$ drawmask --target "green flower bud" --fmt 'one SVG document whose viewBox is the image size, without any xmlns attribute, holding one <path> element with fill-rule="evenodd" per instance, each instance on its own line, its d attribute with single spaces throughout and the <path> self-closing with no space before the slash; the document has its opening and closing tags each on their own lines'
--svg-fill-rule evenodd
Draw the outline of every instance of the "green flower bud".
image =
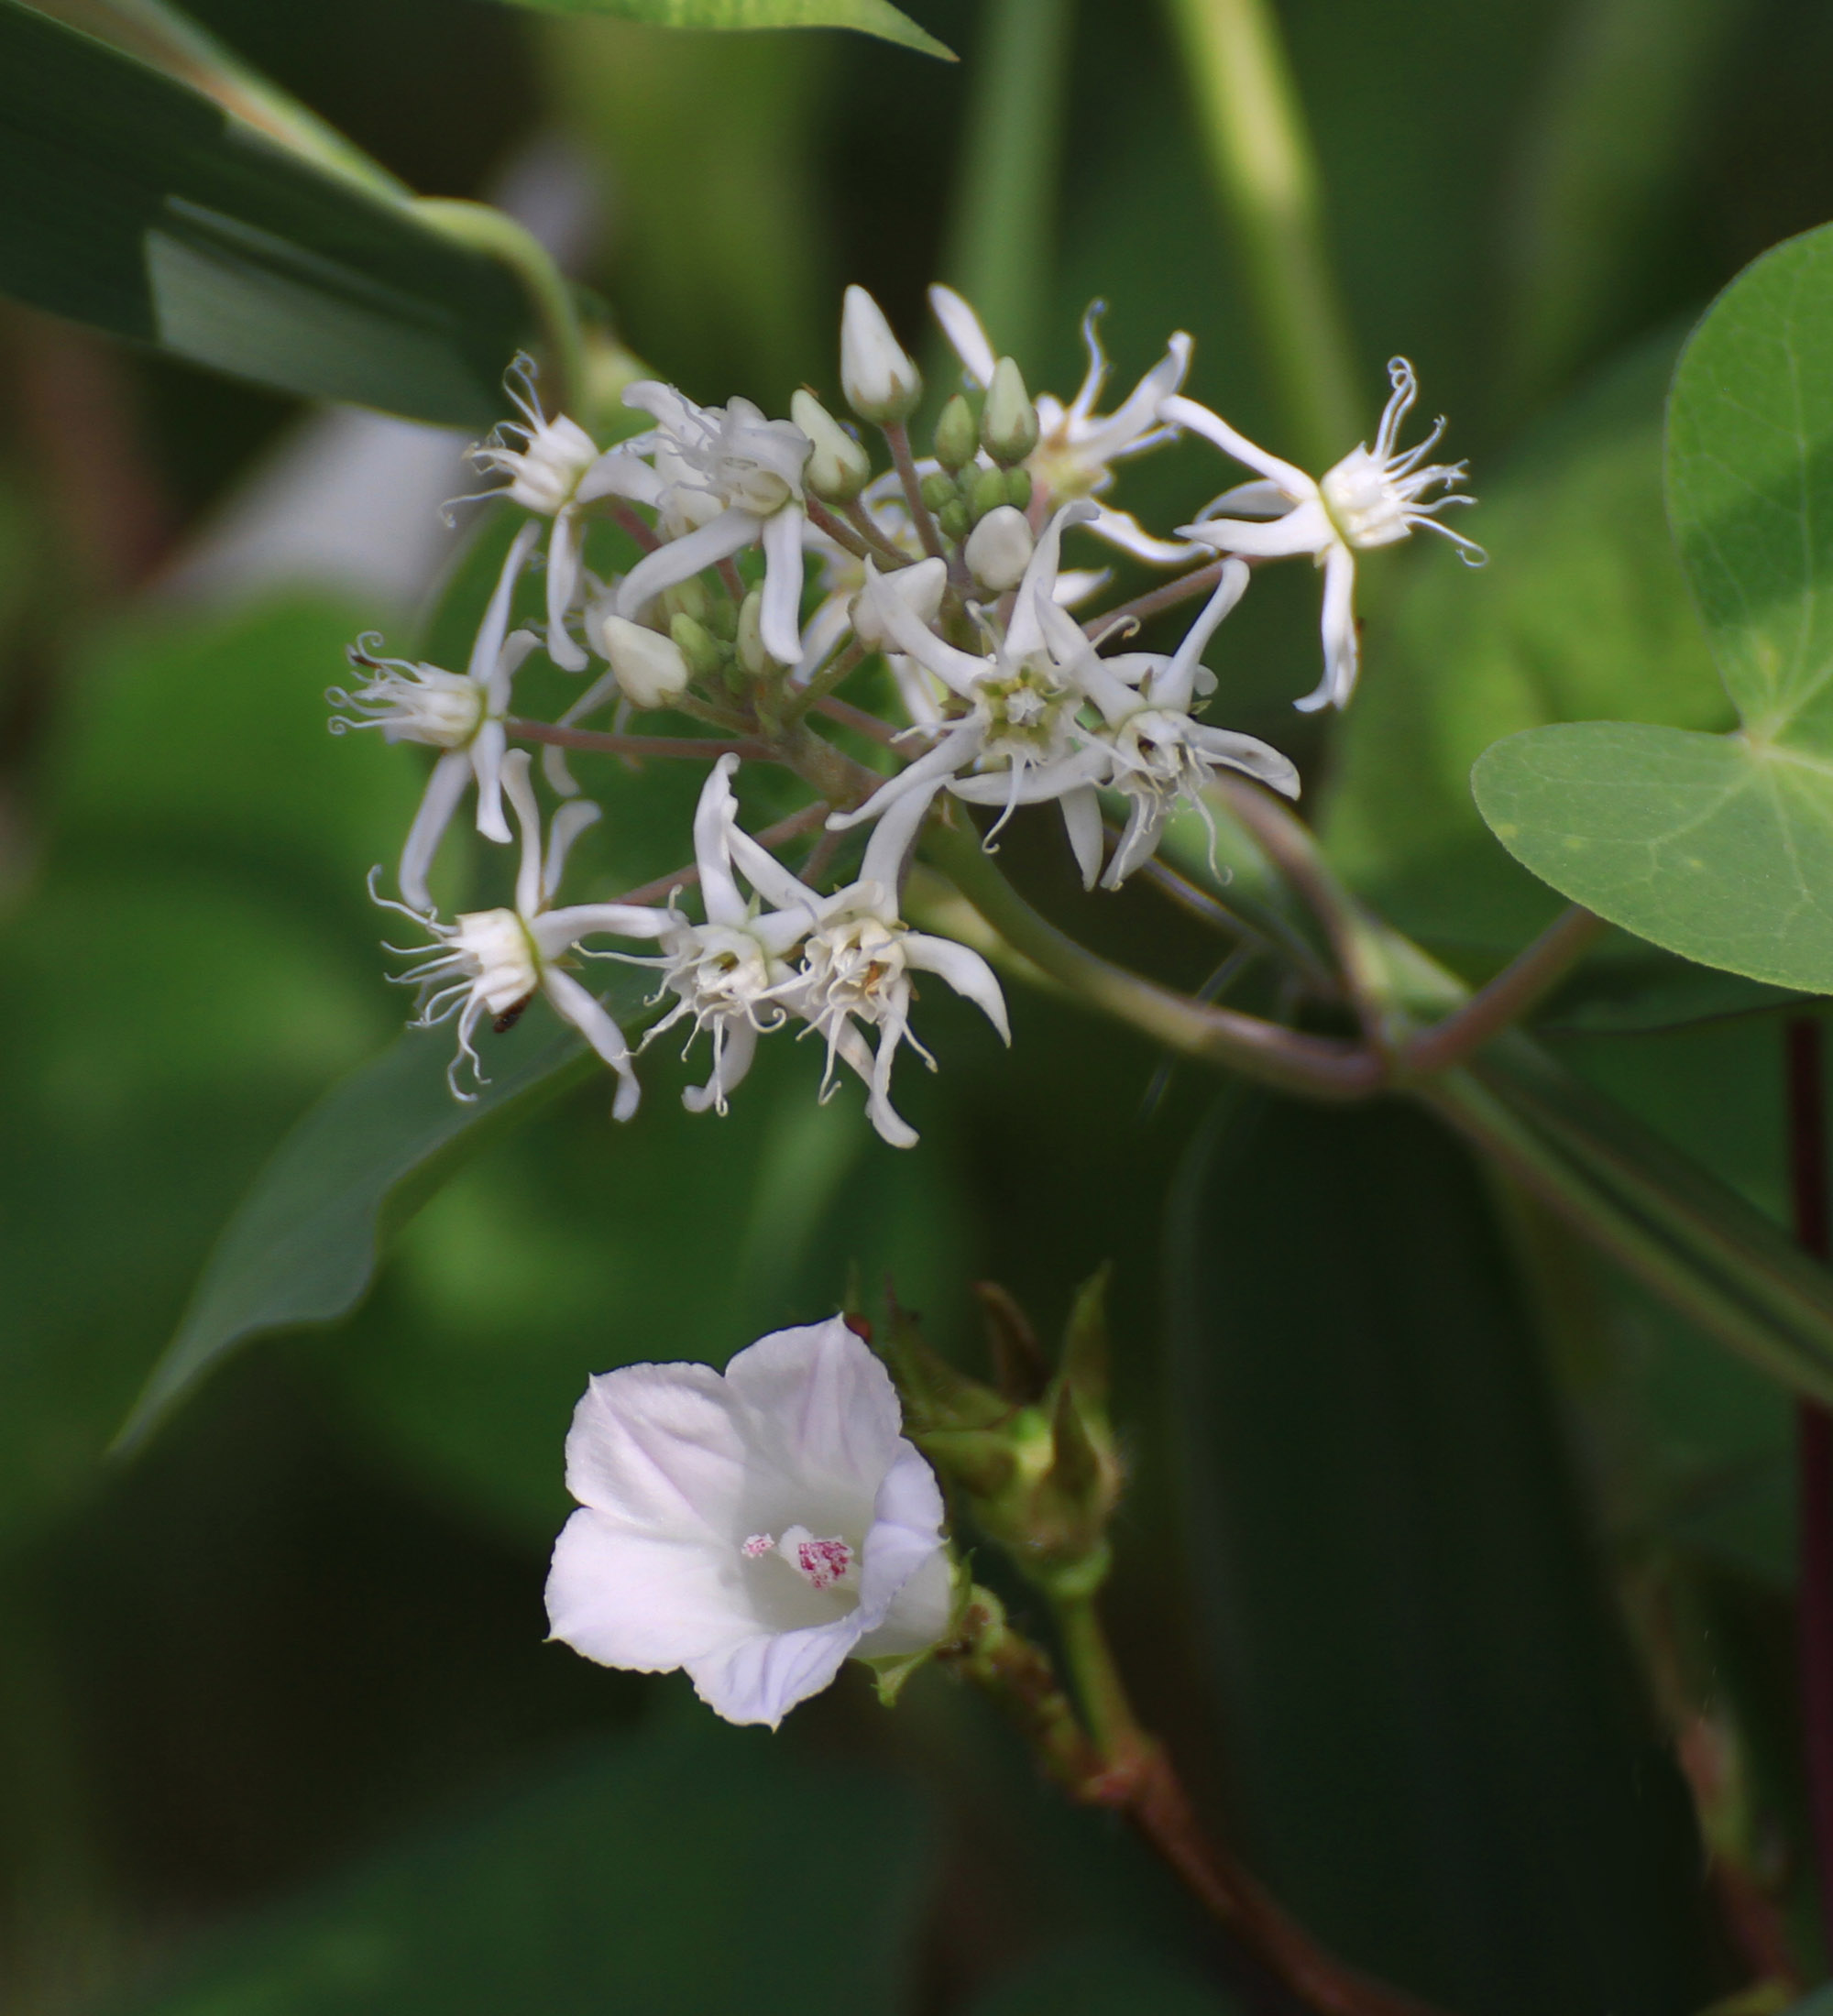
<svg viewBox="0 0 1833 2016">
<path fill-rule="evenodd" d="M 943 534 L 953 541 L 959 542 L 967 536 L 971 525 L 968 507 L 958 498 L 937 511 L 937 521 Z"/>
<path fill-rule="evenodd" d="M 627 619 L 607 613 L 598 621 L 598 641 L 623 695 L 641 711 L 664 707 L 686 689 L 690 676 L 689 664 L 682 650 L 672 639 Z"/>
<path fill-rule="evenodd" d="M 726 654 L 718 641 L 695 617 L 679 612 L 671 619 L 670 635 L 694 674 L 702 678 L 715 676 L 724 665 Z"/>
<path fill-rule="evenodd" d="M 855 499 L 870 479 L 873 466 L 864 448 L 836 422 L 811 392 L 798 389 L 791 398 L 792 419 L 814 445 L 803 477 L 807 488 L 818 499 L 843 505 Z"/>
<path fill-rule="evenodd" d="M 975 472 L 968 495 L 968 507 L 971 521 L 976 523 L 989 512 L 1007 504 L 1004 473 L 999 469 L 982 468 Z"/>
<path fill-rule="evenodd" d="M 965 468 L 974 458 L 978 435 L 972 411 L 965 398 L 958 393 L 949 400 L 938 421 L 934 437 L 934 453 L 942 468 L 952 473 Z"/>
<path fill-rule="evenodd" d="M 678 614 L 693 619 L 697 623 L 705 623 L 711 598 L 707 584 L 699 576 L 694 576 L 664 591 L 657 600 L 659 610 L 670 619 Z"/>
<path fill-rule="evenodd" d="M 952 477 L 938 472 L 933 472 L 921 479 L 920 493 L 925 503 L 931 510 L 938 510 L 959 496 L 958 488 Z"/>
<path fill-rule="evenodd" d="M 1006 472 L 1005 482 L 1006 500 L 1019 510 L 1026 510 L 1031 503 L 1034 487 L 1031 473 L 1024 467 L 1015 467 Z"/>
<path fill-rule="evenodd" d="M 1020 463 L 1036 448 L 1040 435 L 1037 416 L 1016 362 L 1008 356 L 997 362 L 982 416 L 980 439 L 989 454 L 1003 466 Z"/>
<path fill-rule="evenodd" d="M 753 678 L 762 679 L 776 669 L 775 662 L 765 648 L 761 634 L 762 591 L 754 588 L 745 597 L 739 610 L 736 632 L 737 661 L 743 670 Z"/>
</svg>

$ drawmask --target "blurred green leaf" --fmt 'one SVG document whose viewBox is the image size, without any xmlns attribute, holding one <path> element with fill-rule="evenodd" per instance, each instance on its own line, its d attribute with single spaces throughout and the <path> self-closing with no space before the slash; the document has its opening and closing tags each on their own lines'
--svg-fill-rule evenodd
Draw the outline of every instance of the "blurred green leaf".
<svg viewBox="0 0 1833 2016">
<path fill-rule="evenodd" d="M 1833 229 L 1820 229 L 1767 253 L 1731 285 L 1696 332 L 1676 371 L 1670 409 L 1667 480 L 1674 538 L 1742 730 L 1718 737 L 1634 721 L 1569 723 L 1515 735 L 1485 754 L 1472 774 L 1482 815 L 1516 858 L 1569 897 L 1681 955 L 1783 987 L 1833 992 Z"/>
<path fill-rule="evenodd" d="M 1429 1123 L 1395 1106 L 1341 1112 L 1250 1102 L 1201 1142 L 1187 1169 L 1172 1233 L 1173 1318 L 1194 1522 L 1190 1550 L 1209 1623 L 1246 1851 L 1284 1903 L 1347 1959 L 1467 2016 L 1658 2016 L 1710 2000 L 1696 1843 L 1679 1779 L 1643 1714 L 1604 1601 L 1509 1252 L 1469 1160 Z"/>
<path fill-rule="evenodd" d="M 503 411 L 500 375 L 530 326 L 530 307 L 508 269 L 427 225 L 410 207 L 339 162 L 330 148 L 301 153 L 197 90 L 17 0 L 0 0 L 0 181 L 34 196 L 8 203 L 0 221 L 0 289 L 27 301 L 214 368 L 305 396 L 349 400 L 434 422 L 483 426 Z"/>
<path fill-rule="evenodd" d="M 538 1014 L 500 1041 L 513 1064 L 505 1071 L 492 1048 L 493 1079 L 469 1104 L 455 1100 L 446 1079 L 454 1045 L 450 1028 L 409 1032 L 389 1051 L 333 1090 L 290 1134 L 226 1226 L 173 1340 L 155 1367 L 119 1439 L 128 1448 L 144 1439 L 186 1391 L 237 1346 L 259 1335 L 303 1324 L 330 1321 L 354 1309 L 370 1285 L 382 1242 L 465 1159 L 587 1074 L 597 1062 L 570 1031 L 561 1036 Z M 627 978 L 616 1013 L 638 1005 L 642 989 Z"/>
<path fill-rule="evenodd" d="M 555 14 L 598 16 L 675 28 L 752 30 L 793 27 L 833 27 L 853 29 L 920 52 L 952 61 L 954 54 L 888 0 L 511 0 L 515 4 Z"/>
<path fill-rule="evenodd" d="M 966 2016 L 1228 2016 L 1238 2005 L 1183 1967 L 1171 1964 L 1147 1948 L 1089 1943 L 1049 1954 L 998 1983 L 970 2004 Z"/>
<path fill-rule="evenodd" d="M 1479 533 L 1491 553 L 1489 567 L 1472 575 L 1432 550 L 1416 555 L 1378 633 L 1371 632 L 1367 675 L 1341 726 L 1336 771 L 1322 823 L 1336 865 L 1398 926 L 1436 948 L 1510 953 L 1553 919 L 1557 900 L 1494 843 L 1471 800 L 1470 764 L 1501 737 L 1538 724 L 1622 713 L 1702 730 L 1729 727 L 1731 717 L 1687 597 L 1664 520 L 1660 485 L 1660 414 L 1674 347 L 1665 339 L 1627 358 L 1535 433 L 1510 470 L 1482 487 Z"/>
<path fill-rule="evenodd" d="M 596 1748 L 493 1810 L 458 1818 L 248 1930 L 218 1938 L 173 1985 L 115 2005 L 140 2016 L 600 2016 L 610 2011 L 683 2016 L 744 2010 L 757 2016 L 894 2016 L 907 2005 L 906 1967 L 935 1849 L 935 1831 L 923 1802 L 903 1782 L 862 1767 L 815 1763 L 751 1732 L 724 1730 L 706 1716 L 700 1726 Z"/>
</svg>

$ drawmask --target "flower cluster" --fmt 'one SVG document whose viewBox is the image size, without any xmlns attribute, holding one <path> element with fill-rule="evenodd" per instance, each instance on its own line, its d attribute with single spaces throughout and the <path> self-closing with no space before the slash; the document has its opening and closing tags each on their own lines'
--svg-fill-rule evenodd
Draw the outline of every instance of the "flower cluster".
<svg viewBox="0 0 1833 2016">
<path fill-rule="evenodd" d="M 723 1112 L 763 1035 L 792 1026 L 819 1041 L 825 1098 L 842 1063 L 864 1082 L 872 1124 L 895 1145 L 916 1138 L 891 1101 L 893 1064 L 906 1043 L 934 1067 L 910 1023 L 917 975 L 937 975 L 1009 1035 L 1000 984 L 978 951 L 911 926 L 902 915 L 906 871 L 927 823 L 988 808 L 987 846 L 1018 806 L 1055 803 L 1084 884 L 1116 890 L 1152 856 L 1173 813 L 1197 810 L 1222 769 L 1296 796 L 1296 768 L 1268 743 L 1202 718 L 1218 686 L 1202 656 L 1265 559 L 1308 554 L 1323 571 L 1323 681 L 1301 707 L 1346 703 L 1356 679 L 1356 555 L 1429 527 L 1482 556 L 1434 515 L 1460 495 L 1461 466 L 1428 462 L 1440 431 L 1405 451 L 1397 438 L 1416 390 L 1401 360 L 1376 436 L 1314 481 L 1182 394 L 1192 343 L 1183 334 L 1109 412 L 1096 310 L 1083 324 L 1090 367 L 1073 400 L 1030 396 L 1016 361 L 999 355 L 968 302 L 939 286 L 930 301 L 962 370 L 921 458 L 908 438 L 923 380 L 871 296 L 854 286 L 844 301 L 839 378 L 853 415 L 884 439 L 886 467 L 807 389 L 776 419 L 740 397 L 709 408 L 655 380 L 629 386 L 622 400 L 646 425 L 603 449 L 577 420 L 544 411 L 531 365 L 521 359 L 507 382 L 519 416 L 472 453 L 496 499 L 521 514 L 465 671 L 388 658 L 366 637 L 349 653 L 362 682 L 332 693 L 337 729 L 369 728 L 439 752 L 398 865 L 399 904 L 427 934 L 403 979 L 420 988 L 422 1023 L 456 1020 L 454 1091 L 484 1076 L 474 1037 L 485 1018 L 502 1029 L 539 993 L 617 1073 L 620 1118 L 639 1103 L 633 1045 L 579 974 L 585 958 L 645 963 L 656 975 L 652 1033 L 686 1022 L 710 1040 L 710 1075 L 683 1095 L 690 1110 Z M 568 752 L 597 750 L 628 761 L 708 761 L 687 864 L 655 901 L 559 903 L 570 843 L 598 815 L 568 768 Z M 1168 538 L 1109 500 L 1121 465 L 1186 433 L 1201 436 L 1256 473 Z M 429 883 L 439 842 L 469 794 L 485 840 L 522 843 L 513 904 L 441 919 Z M 1068 537 L 1092 537 L 1136 562 L 1177 571 L 1142 611 L 1193 608 L 1180 643 L 1168 652 L 1125 649 L 1139 620 L 1131 606 L 1081 616 L 1109 575 L 1063 564 Z M 745 832 L 734 793 L 741 759 L 786 766 L 813 801 L 774 837 Z M 554 720 L 520 718 L 512 692 L 537 652 L 562 673 L 591 675 Z M 544 570 L 544 610 L 518 628 L 518 594 L 533 568 Z M 547 813 L 527 753 L 515 741 L 542 745 Z M 793 869 L 783 848 L 823 827 Z M 661 735 L 638 718 L 675 716 Z"/>
</svg>

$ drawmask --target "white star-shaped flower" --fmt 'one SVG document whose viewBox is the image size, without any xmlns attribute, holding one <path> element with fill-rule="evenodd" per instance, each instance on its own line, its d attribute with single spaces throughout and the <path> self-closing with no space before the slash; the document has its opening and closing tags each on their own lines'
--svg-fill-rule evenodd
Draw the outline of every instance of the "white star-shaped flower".
<svg viewBox="0 0 1833 2016">
<path fill-rule="evenodd" d="M 792 422 L 769 420 L 749 400 L 735 397 L 723 407 L 699 407 L 669 385 L 645 380 L 625 389 L 624 403 L 649 413 L 656 423 L 651 432 L 614 449 L 592 475 L 597 495 L 616 494 L 654 509 L 664 543 L 638 562 L 617 590 L 617 614 L 637 619 L 659 594 L 755 543 L 762 543 L 767 565 L 760 615 L 763 647 L 780 663 L 793 666 L 802 655 L 799 612 L 804 574 L 804 474 L 813 444 Z"/>
<path fill-rule="evenodd" d="M 514 750 L 501 761 L 501 785 L 521 828 L 522 849 L 513 906 L 459 915 L 450 926 L 403 904 L 386 904 L 413 918 L 436 941 L 434 949 L 388 948 L 421 962 L 399 978 L 421 991 L 420 1007 L 413 1026 L 427 1028 L 456 1016 L 458 1047 L 448 1074 L 455 1097 L 475 1098 L 459 1085 L 458 1072 L 467 1061 L 478 1084 L 486 1081 L 472 1037 L 486 1015 L 506 1029 L 539 992 L 561 1017 L 575 1026 L 620 1079 L 613 1112 L 621 1121 L 635 1112 L 640 1095 L 630 1046 L 611 1015 L 563 965 L 568 951 L 587 936 L 617 931 L 621 906 L 587 904 L 551 909 L 572 843 L 599 815 L 598 806 L 575 800 L 556 811 L 544 851 L 527 752 Z"/>
<path fill-rule="evenodd" d="M 951 1571 L 943 1534 L 944 1506 L 933 1471 L 903 1433 L 900 1406 L 886 1370 L 840 1318 L 770 1334 L 734 1355 L 723 1375 L 693 1363 L 630 1365 L 593 1378 L 576 1413 L 566 1446 L 567 1486 L 579 1504 L 556 1542 L 545 1595 L 553 1637 L 603 1665 L 651 1672 L 686 1670 L 701 1699 L 728 1722 L 777 1726 L 789 1709 L 829 1685 L 848 1658 L 876 1659 L 917 1653 L 938 1642 L 949 1626 Z"/>
<path fill-rule="evenodd" d="M 1435 517 L 1444 507 L 1475 502 L 1467 494 L 1443 495 L 1427 502 L 1428 492 L 1461 482 L 1466 466 L 1429 464 L 1424 460 L 1442 436 L 1445 423 L 1441 417 L 1422 442 L 1404 453 L 1398 448 L 1399 431 L 1417 397 L 1416 378 L 1406 358 L 1394 358 L 1389 365 L 1391 390 L 1373 448 L 1362 444 L 1318 480 L 1254 444 L 1213 411 L 1180 395 L 1164 400 L 1159 410 L 1165 421 L 1200 434 L 1261 475 L 1219 497 L 1198 522 L 1180 531 L 1222 553 L 1265 557 L 1312 554 L 1325 572 L 1322 624 L 1325 674 L 1316 690 L 1296 704 L 1303 712 L 1346 705 L 1356 681 L 1359 653 L 1354 609 L 1355 552 L 1399 542 L 1421 527 L 1438 532 L 1457 546 L 1468 564 L 1482 564 L 1483 550 Z M 1211 514 L 1243 510 L 1260 522 Z"/>
<path fill-rule="evenodd" d="M 507 843 L 512 838 L 501 810 L 500 775 L 506 744 L 504 725 L 514 674 L 538 641 L 532 632 L 506 630 L 513 591 L 539 531 L 532 522 L 518 532 L 504 564 L 465 674 L 454 674 L 428 664 L 377 658 L 365 637 L 350 652 L 351 662 L 374 675 L 353 694 L 335 687 L 325 696 L 334 707 L 347 708 L 358 718 L 335 716 L 330 725 L 335 733 L 372 727 L 381 729 L 385 741 L 417 741 L 441 750 L 403 848 L 397 878 L 403 901 L 415 913 L 432 908 L 426 880 L 440 840 L 467 783 L 475 780 L 477 792 L 477 829 L 493 841 Z"/>
</svg>

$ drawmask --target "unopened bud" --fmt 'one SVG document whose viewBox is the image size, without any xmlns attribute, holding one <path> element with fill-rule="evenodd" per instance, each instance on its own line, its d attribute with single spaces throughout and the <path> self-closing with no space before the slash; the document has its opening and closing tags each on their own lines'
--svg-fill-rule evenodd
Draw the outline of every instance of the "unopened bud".
<svg viewBox="0 0 1833 2016">
<path fill-rule="evenodd" d="M 1034 490 L 1033 479 L 1027 468 L 1016 467 L 1006 471 L 1005 487 L 1007 501 L 1023 511 L 1030 505 Z"/>
<path fill-rule="evenodd" d="M 920 493 L 924 502 L 932 511 L 939 509 L 958 496 L 957 485 L 950 476 L 938 471 L 930 473 L 921 477 Z"/>
<path fill-rule="evenodd" d="M 762 592 L 754 588 L 745 597 L 739 609 L 736 638 L 737 659 L 743 671 L 754 678 L 761 678 L 776 669 L 776 663 L 764 646 L 761 632 Z"/>
<path fill-rule="evenodd" d="M 661 612 L 671 619 L 676 615 L 684 615 L 704 624 L 711 599 L 707 584 L 697 575 L 666 588 L 657 598 L 657 606 Z"/>
<path fill-rule="evenodd" d="M 623 694 L 639 710 L 663 707 L 685 691 L 691 676 L 687 659 L 673 639 L 609 612 L 598 619 L 598 641 Z"/>
<path fill-rule="evenodd" d="M 1009 505 L 999 505 L 982 519 L 966 542 L 964 555 L 970 571 L 978 586 L 998 595 L 1018 586 L 1031 559 L 1035 541 L 1025 515 Z"/>
<path fill-rule="evenodd" d="M 803 477 L 807 486 L 818 499 L 843 505 L 855 499 L 871 477 L 871 461 L 862 446 L 849 434 L 809 391 L 797 389 L 791 400 L 792 419 L 812 443 L 812 451 Z"/>
<path fill-rule="evenodd" d="M 1004 466 L 1022 462 L 1036 448 L 1039 436 L 1038 418 L 1016 362 L 1009 357 L 1001 357 L 995 367 L 982 416 L 981 439 L 988 453 Z"/>
<path fill-rule="evenodd" d="M 949 400 L 938 421 L 934 437 L 934 453 L 942 468 L 952 473 L 966 467 L 974 458 L 979 435 L 972 411 L 964 397 L 958 393 Z"/>
<path fill-rule="evenodd" d="M 702 624 L 687 614 L 677 614 L 671 619 L 670 635 L 695 674 L 703 678 L 713 676 L 722 669 L 725 655 L 717 641 Z"/>
<path fill-rule="evenodd" d="M 841 330 L 840 366 L 842 388 L 849 405 L 862 419 L 882 425 L 895 425 L 906 420 L 921 398 L 922 380 L 916 366 L 897 342 L 879 305 L 864 289 L 851 284 L 845 292 Z"/>
<path fill-rule="evenodd" d="M 967 501 L 971 520 L 976 524 L 989 512 L 1007 504 L 1004 473 L 999 469 L 982 467 L 975 475 L 968 492 Z"/>
<path fill-rule="evenodd" d="M 943 560 L 934 556 L 879 577 L 856 596 L 851 606 L 851 618 L 856 638 L 870 650 L 896 649 L 878 614 L 878 601 L 894 597 L 925 627 L 934 624 L 947 589 L 947 566 Z"/>
<path fill-rule="evenodd" d="M 971 529 L 971 521 L 968 506 L 958 498 L 937 511 L 937 522 L 942 532 L 950 540 L 958 542 L 965 538 Z"/>
</svg>

